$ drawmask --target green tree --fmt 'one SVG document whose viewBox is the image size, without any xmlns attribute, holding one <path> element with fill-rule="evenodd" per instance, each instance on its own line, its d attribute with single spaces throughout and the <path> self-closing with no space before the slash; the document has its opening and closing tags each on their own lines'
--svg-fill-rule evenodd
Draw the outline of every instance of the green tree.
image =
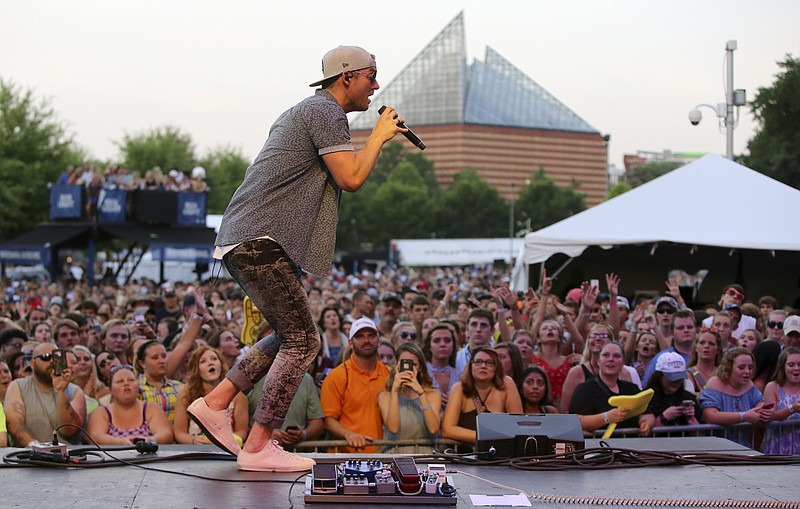
<svg viewBox="0 0 800 509">
<path fill-rule="evenodd" d="M 620 181 L 610 187 L 608 194 L 607 199 L 611 199 L 624 193 L 632 189 L 631 185 L 624 181 Z"/>
<path fill-rule="evenodd" d="M 574 181 L 565 188 L 559 186 L 545 174 L 544 168 L 540 168 L 532 177 L 530 183 L 520 193 L 516 201 L 518 224 L 524 224 L 529 222 L 531 231 L 536 231 L 584 210 L 585 206 L 584 195 L 577 192 L 578 184 Z"/>
<path fill-rule="evenodd" d="M 422 178 L 429 190 L 433 192 L 438 189 L 438 185 L 434 170 L 434 162 L 428 159 L 419 151 L 409 151 L 402 142 L 396 140 L 385 145 L 382 150 L 375 168 L 369 180 L 379 184 L 383 184 L 398 165 L 405 161 L 409 162 L 416 168 L 417 172 Z"/>
<path fill-rule="evenodd" d="M 479 175 L 475 170 L 465 170 L 456 175 L 452 186 L 440 195 L 435 212 L 434 230 L 439 238 L 481 238 L 502 237 L 507 235 L 509 211 L 509 205 L 500 195 L 497 190 L 489 186 Z"/>
<path fill-rule="evenodd" d="M 376 246 L 388 245 L 388 241 L 394 238 L 431 238 L 431 232 L 433 205 L 428 187 L 414 165 L 409 162 L 401 162 L 392 172 L 385 183 L 379 187 L 369 205 L 368 219 L 371 227 L 369 232 L 372 243 Z"/>
<path fill-rule="evenodd" d="M 749 154 L 741 158 L 743 164 L 800 190 L 800 60 L 787 54 L 786 60 L 777 63 L 783 70 L 776 75 L 776 81 L 769 87 L 759 88 L 755 99 L 751 104 L 751 110 L 759 126 L 754 137 L 748 143 Z"/>
<path fill-rule="evenodd" d="M 206 169 L 206 179 L 210 189 L 208 196 L 208 213 L 215 214 L 222 214 L 227 206 L 234 192 L 241 183 L 249 163 L 239 150 L 226 146 L 209 151 L 199 164 Z"/>
<path fill-rule="evenodd" d="M 631 172 L 626 181 L 634 188 L 663 175 L 683 165 L 683 163 L 677 162 L 653 161 L 636 166 Z"/>
<path fill-rule="evenodd" d="M 7 240 L 34 227 L 37 223 L 48 219 L 49 199 L 48 184 L 56 181 L 70 160 L 70 156 L 77 153 L 79 149 L 73 148 L 72 137 L 57 117 L 48 100 L 35 98 L 31 90 L 22 90 L 9 81 L 0 79 L 0 182 L 4 184 L 0 188 L 0 234 L 1 240 Z"/>
<path fill-rule="evenodd" d="M 155 128 L 132 135 L 126 133 L 122 141 L 115 143 L 121 152 L 124 165 L 134 170 L 145 171 L 156 166 L 161 167 L 165 172 L 173 168 L 177 168 L 185 172 L 191 170 L 195 163 L 194 146 L 190 135 L 173 126 Z"/>
<path fill-rule="evenodd" d="M 348 251 L 358 251 L 368 248 L 373 243 L 370 235 L 372 224 L 369 212 L 372 199 L 381 186 L 370 179 L 355 193 L 342 192 L 337 231 L 337 249 Z"/>
</svg>

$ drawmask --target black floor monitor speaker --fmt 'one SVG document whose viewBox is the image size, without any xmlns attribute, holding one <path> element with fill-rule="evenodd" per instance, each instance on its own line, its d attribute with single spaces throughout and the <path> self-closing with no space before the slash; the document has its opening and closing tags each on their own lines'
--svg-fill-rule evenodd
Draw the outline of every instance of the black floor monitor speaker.
<svg viewBox="0 0 800 509">
<path fill-rule="evenodd" d="M 490 452 L 496 458 L 544 456 L 571 452 L 585 448 L 584 436 L 578 416 L 573 414 L 504 414 L 482 413 L 477 416 L 477 452 Z"/>
</svg>

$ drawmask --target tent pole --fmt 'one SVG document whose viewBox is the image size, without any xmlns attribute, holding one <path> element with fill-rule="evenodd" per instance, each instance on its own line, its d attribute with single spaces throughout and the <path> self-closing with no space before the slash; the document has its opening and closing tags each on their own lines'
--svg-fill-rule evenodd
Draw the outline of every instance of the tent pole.
<svg viewBox="0 0 800 509">
<path fill-rule="evenodd" d="M 571 257 L 563 263 L 554 273 L 549 276 L 553 279 L 555 279 L 574 259 L 575 258 Z M 541 281 L 540 283 L 540 289 L 541 287 Z"/>
</svg>

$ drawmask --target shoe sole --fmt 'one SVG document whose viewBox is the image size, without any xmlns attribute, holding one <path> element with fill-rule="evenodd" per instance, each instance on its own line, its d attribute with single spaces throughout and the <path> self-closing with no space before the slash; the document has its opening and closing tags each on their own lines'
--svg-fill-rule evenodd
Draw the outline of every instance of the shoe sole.
<svg viewBox="0 0 800 509">
<path fill-rule="evenodd" d="M 237 456 L 237 453 L 231 450 L 216 438 L 212 432 L 203 424 L 199 418 L 194 415 L 190 409 L 187 409 L 187 412 L 190 417 L 198 426 L 202 431 L 207 438 L 215 445 L 226 452 L 234 456 Z"/>
<path fill-rule="evenodd" d="M 274 468 L 266 468 L 262 466 L 243 466 L 237 463 L 237 469 L 244 471 L 269 472 L 281 473 L 304 472 L 313 470 L 311 466 L 303 469 L 283 467 L 285 468 L 278 467 Z"/>
</svg>

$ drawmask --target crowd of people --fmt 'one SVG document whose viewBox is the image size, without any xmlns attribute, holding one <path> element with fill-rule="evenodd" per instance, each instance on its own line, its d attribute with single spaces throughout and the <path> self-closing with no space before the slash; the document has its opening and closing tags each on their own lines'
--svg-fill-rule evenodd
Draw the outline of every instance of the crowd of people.
<svg viewBox="0 0 800 509">
<path fill-rule="evenodd" d="M 203 167 L 197 166 L 187 173 L 175 167 L 166 173 L 158 166 L 146 170 L 143 175 L 141 171 L 137 170 L 130 171 L 128 167 L 121 165 L 109 165 L 104 170 L 95 165 L 86 163 L 79 168 L 72 165 L 67 166 L 56 182 L 60 185 L 83 185 L 89 193 L 103 189 L 116 189 L 129 191 L 140 190 L 163 190 L 179 192 L 208 192 L 208 186 L 206 182 L 206 172 Z"/>
<path fill-rule="evenodd" d="M 658 427 L 707 423 L 725 426 L 800 419 L 800 316 L 768 295 L 748 299 L 742 286 L 731 284 L 722 289 L 719 301 L 697 310 L 688 309 L 675 282 L 667 282 L 664 293 L 630 301 L 619 293 L 624 282 L 612 272 L 606 275 L 604 288 L 586 283 L 561 297 L 552 293 L 552 280 L 546 276 L 539 291 L 513 292 L 508 287 L 508 275 L 488 267 L 369 271 L 349 276 L 335 271 L 323 279 L 308 277 L 302 279 L 321 338 L 320 350 L 303 378 L 280 430 L 272 436 L 285 447 L 316 439 L 346 440 L 349 451 L 376 452 L 374 441 L 453 439 L 468 448 L 475 444 L 478 413 L 576 413 L 585 432 L 594 432 L 614 423 L 646 435 Z M 41 285 L 6 281 L 6 296 L 0 303 L 0 398 L 7 427 L 0 428 L 0 445 L 22 446 L 51 440 L 55 431 L 67 443 L 131 444 L 140 439 L 165 443 L 218 443 L 191 419 L 189 406 L 221 384 L 255 339 L 271 333 L 269 323 L 252 323 L 245 296 L 232 280 L 158 285 L 146 280 L 122 286 L 89 287 L 81 283 Z M 735 426 L 725 436 L 768 453 L 800 453 L 800 426 L 774 426 L 754 439 L 752 427 Z M 248 394 L 237 394 L 226 408 L 236 444 L 221 444 L 234 453 L 248 436 L 263 388 L 259 381 Z M 650 387 L 654 398 L 641 416 L 608 404 L 609 396 L 636 394 Z"/>
<path fill-rule="evenodd" d="M 206 170 L 198 165 L 189 172 L 185 172 L 175 167 L 166 173 L 158 166 L 149 169 L 143 173 L 138 170 L 131 171 L 125 166 L 108 165 L 104 170 L 95 165 L 85 164 L 79 168 L 72 165 L 67 166 L 65 170 L 59 177 L 57 184 L 62 185 L 79 185 L 83 187 L 82 209 L 88 219 L 92 220 L 96 219 L 98 209 L 104 200 L 105 193 L 112 190 L 135 191 L 139 190 L 204 193 L 209 191 L 209 187 L 206 181 Z"/>
</svg>

